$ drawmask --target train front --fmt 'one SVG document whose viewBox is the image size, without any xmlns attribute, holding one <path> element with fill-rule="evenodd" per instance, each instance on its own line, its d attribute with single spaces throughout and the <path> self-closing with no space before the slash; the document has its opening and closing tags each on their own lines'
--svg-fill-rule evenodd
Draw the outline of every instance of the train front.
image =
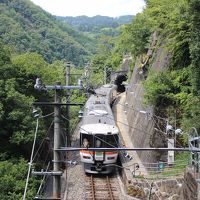
<svg viewBox="0 0 200 200">
<path fill-rule="evenodd" d="M 118 134 L 119 132 L 117 127 L 109 124 L 105 124 L 99 123 L 97 124 L 88 124 L 84 125 L 81 127 L 80 138 L 80 143 L 81 147 L 90 148 L 109 148 L 118 147 Z M 81 156 L 81 160 L 84 164 L 84 169 L 86 173 L 101 174 L 108 174 L 113 172 L 115 168 L 114 164 L 116 164 L 118 156 L 118 152 L 113 150 L 108 151 L 102 150 L 104 151 L 94 151 L 82 150 L 80 153 Z"/>
</svg>

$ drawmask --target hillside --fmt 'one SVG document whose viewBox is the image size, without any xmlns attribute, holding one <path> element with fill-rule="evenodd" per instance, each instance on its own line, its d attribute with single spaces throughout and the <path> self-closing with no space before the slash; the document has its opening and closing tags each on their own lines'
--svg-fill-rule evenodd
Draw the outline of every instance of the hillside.
<svg viewBox="0 0 200 200">
<path fill-rule="evenodd" d="M 90 17 L 86 16 L 68 17 L 70 16 L 62 17 L 57 17 L 60 19 L 67 23 L 67 24 L 72 26 L 76 29 L 82 32 L 97 33 L 103 33 L 106 35 L 114 35 L 118 34 L 118 32 L 117 28 L 121 25 L 126 24 L 131 22 L 133 18 L 133 16 L 131 15 L 122 16 L 114 18 L 112 17 L 104 16 L 96 15 L 98 16 Z"/>
<path fill-rule="evenodd" d="M 36 52 L 40 54 L 50 63 L 55 60 L 65 59 L 71 61 L 77 65 L 83 64 L 94 49 L 94 41 L 91 39 L 74 30 L 69 26 L 65 24 L 40 8 L 28 0 L 4 0 L 0 2 L 0 37 L 4 43 L 12 46 L 16 52 L 20 53 L 28 51 L 31 52 Z"/>
</svg>

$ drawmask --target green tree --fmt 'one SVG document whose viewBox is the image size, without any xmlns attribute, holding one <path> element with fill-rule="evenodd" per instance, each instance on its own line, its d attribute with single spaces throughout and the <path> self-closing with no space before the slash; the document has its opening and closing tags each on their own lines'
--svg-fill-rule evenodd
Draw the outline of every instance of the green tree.
<svg viewBox="0 0 200 200">
<path fill-rule="evenodd" d="M 199 96 L 200 96 L 200 56 L 200 28 L 199 30 L 200 22 L 200 13 L 199 15 L 200 9 L 200 1 L 198 0 L 190 0 L 189 3 L 189 8 L 191 19 L 191 26 L 192 30 L 191 33 L 190 48 L 192 63 L 191 62 L 192 68 L 192 77 L 194 89 L 194 93 Z"/>
<path fill-rule="evenodd" d="M 24 159 L 20 159 L 16 161 L 4 161 L 0 162 L 0 177 L 1 175 L 0 184 L 0 188 L 1 192 L 0 195 L 0 199 L 5 200 L 11 200 L 22 199 L 24 190 L 26 177 L 27 173 L 27 163 Z M 28 200 L 32 200 L 34 196 L 36 193 L 36 188 L 39 184 L 38 185 L 39 182 L 35 179 L 31 178 L 29 181 L 29 187 L 27 193 L 26 199 Z"/>
</svg>

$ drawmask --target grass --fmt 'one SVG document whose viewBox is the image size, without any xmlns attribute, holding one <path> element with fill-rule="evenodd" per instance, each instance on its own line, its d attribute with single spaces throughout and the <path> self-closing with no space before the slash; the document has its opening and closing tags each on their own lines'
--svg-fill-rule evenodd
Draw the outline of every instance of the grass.
<svg viewBox="0 0 200 200">
<path fill-rule="evenodd" d="M 150 168 L 149 173 L 150 174 L 146 177 L 144 178 L 151 179 L 159 179 L 177 177 L 183 176 L 184 173 L 187 166 L 188 166 L 188 162 L 190 153 L 188 152 L 183 152 L 179 153 L 176 153 L 175 156 L 175 161 L 173 165 L 172 166 L 168 166 L 167 163 L 164 163 L 164 165 L 163 169 L 160 169 L 159 170 L 158 164 L 154 163 L 156 164 L 154 165 L 158 167 L 156 170 L 155 168 L 151 170 Z M 145 177 L 143 177 L 136 177 L 141 179 Z"/>
</svg>

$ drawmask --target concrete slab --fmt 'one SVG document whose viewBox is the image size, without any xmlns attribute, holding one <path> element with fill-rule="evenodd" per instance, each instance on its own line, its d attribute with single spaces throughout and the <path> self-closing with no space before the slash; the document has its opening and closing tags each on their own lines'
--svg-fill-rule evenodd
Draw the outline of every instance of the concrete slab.
<svg viewBox="0 0 200 200">
<path fill-rule="evenodd" d="M 134 146 L 132 142 L 131 141 L 129 133 L 129 127 L 126 114 L 125 107 L 126 93 L 124 92 L 125 93 L 121 93 L 118 98 L 115 105 L 114 104 L 113 110 L 117 125 L 120 131 L 120 135 L 123 143 L 125 147 L 130 148 L 134 148 Z M 136 151 L 131 151 L 127 152 L 133 159 L 130 160 L 125 157 L 123 162 L 124 172 L 126 173 L 126 177 L 131 180 L 134 176 L 135 177 L 141 176 L 142 177 L 148 174 Z M 139 169 L 138 167 L 139 165 Z"/>
</svg>

